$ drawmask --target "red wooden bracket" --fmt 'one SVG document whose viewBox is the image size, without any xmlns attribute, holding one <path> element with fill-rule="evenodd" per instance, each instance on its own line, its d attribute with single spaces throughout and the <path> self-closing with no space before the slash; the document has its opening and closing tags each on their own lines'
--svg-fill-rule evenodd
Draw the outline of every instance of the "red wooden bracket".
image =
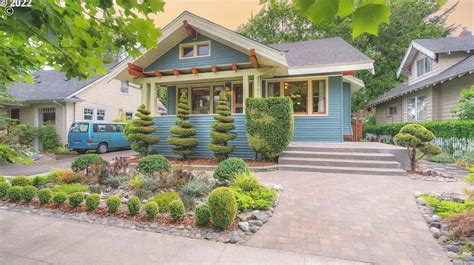
<svg viewBox="0 0 474 265">
<path fill-rule="evenodd" d="M 237 64 L 232 64 L 232 69 L 233 71 L 237 71 L 238 69 L 238 68 Z"/>
<path fill-rule="evenodd" d="M 214 65 L 212 65 L 211 68 L 211 70 L 213 73 L 217 73 L 218 72 L 218 68 Z"/>
<path fill-rule="evenodd" d="M 188 24 L 187 20 L 184 20 L 183 23 L 183 25 L 187 32 L 188 36 L 192 38 L 193 39 L 197 39 L 197 32 Z"/>
<path fill-rule="evenodd" d="M 192 69 L 192 74 L 198 74 L 199 73 L 199 69 L 194 67 Z"/>
<path fill-rule="evenodd" d="M 259 64 L 256 56 L 255 49 L 250 49 L 250 61 L 251 65 L 255 68 L 258 68 L 259 66 Z"/>
<path fill-rule="evenodd" d="M 172 70 L 172 71 L 175 76 L 179 76 L 180 74 L 179 70 L 175 69 Z"/>
</svg>

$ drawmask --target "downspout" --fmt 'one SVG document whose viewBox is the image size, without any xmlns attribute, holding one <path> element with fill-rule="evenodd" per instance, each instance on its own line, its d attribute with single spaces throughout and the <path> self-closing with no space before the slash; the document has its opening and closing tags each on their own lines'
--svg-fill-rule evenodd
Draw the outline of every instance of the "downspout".
<svg viewBox="0 0 474 265">
<path fill-rule="evenodd" d="M 53 100 L 53 104 L 54 103 L 62 107 L 63 111 L 63 121 L 62 128 L 63 126 L 62 131 L 66 125 L 67 111 L 66 105 L 63 105 L 58 102 L 55 100 Z M 64 144 L 65 139 L 66 141 L 67 136 L 66 134 L 66 137 L 63 137 L 64 135 L 61 135 L 61 137 Z M 67 129 L 64 131 L 62 132 L 65 134 L 67 130 Z"/>
<path fill-rule="evenodd" d="M 341 110 L 340 115 L 341 133 L 341 142 L 344 142 L 344 105 L 344 96 L 343 81 L 342 74 L 341 76 L 341 80 L 340 82 L 341 90 L 340 101 L 341 99 L 340 110 Z M 328 101 L 329 103 L 329 100 Z"/>
</svg>

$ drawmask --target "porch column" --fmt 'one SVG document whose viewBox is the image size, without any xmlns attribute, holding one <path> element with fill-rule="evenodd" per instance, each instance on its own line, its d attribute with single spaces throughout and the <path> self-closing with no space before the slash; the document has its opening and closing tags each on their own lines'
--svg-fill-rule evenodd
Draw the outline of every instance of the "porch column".
<svg viewBox="0 0 474 265">
<path fill-rule="evenodd" d="M 262 96 L 262 76 L 260 75 L 254 75 L 254 81 L 253 85 L 254 89 L 254 98 L 261 98 Z"/>
<path fill-rule="evenodd" d="M 242 88 L 243 92 L 243 113 L 245 113 L 246 101 L 246 100 L 249 96 L 249 76 L 247 75 L 243 75 L 243 80 L 242 84 L 243 84 Z"/>
<path fill-rule="evenodd" d="M 151 83 L 151 85 L 149 97 L 149 111 L 151 112 L 151 116 L 156 116 L 156 109 L 157 91 L 157 84 L 155 83 Z"/>
<path fill-rule="evenodd" d="M 141 97 L 141 104 L 145 104 L 146 106 L 147 98 L 147 92 L 146 85 L 145 83 L 141 83 L 140 85 Z"/>
</svg>

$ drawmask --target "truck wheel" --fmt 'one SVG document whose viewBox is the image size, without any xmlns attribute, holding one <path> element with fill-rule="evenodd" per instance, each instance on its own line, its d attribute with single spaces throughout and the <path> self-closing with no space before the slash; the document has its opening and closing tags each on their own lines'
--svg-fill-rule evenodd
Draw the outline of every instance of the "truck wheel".
<svg viewBox="0 0 474 265">
<path fill-rule="evenodd" d="M 97 153 L 101 154 L 105 154 L 108 150 L 108 147 L 106 143 L 100 143 L 97 147 Z"/>
</svg>

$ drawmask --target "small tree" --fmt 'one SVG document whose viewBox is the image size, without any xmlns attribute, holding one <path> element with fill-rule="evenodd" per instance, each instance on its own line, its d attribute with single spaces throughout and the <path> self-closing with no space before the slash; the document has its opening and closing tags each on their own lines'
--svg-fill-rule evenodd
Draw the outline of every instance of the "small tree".
<svg viewBox="0 0 474 265">
<path fill-rule="evenodd" d="M 174 146 L 173 149 L 174 153 L 180 155 L 185 159 L 193 154 L 195 149 L 198 144 L 198 139 L 194 137 L 196 136 L 196 131 L 193 127 L 192 123 L 188 121 L 190 114 L 190 107 L 188 99 L 187 93 L 183 93 L 180 98 L 178 104 L 177 108 L 177 112 L 176 127 L 170 128 L 171 136 L 168 137 L 168 143 Z"/>
<path fill-rule="evenodd" d="M 125 136 L 127 140 L 131 142 L 131 149 L 145 156 L 148 155 L 148 149 L 150 145 L 154 144 L 159 143 L 161 137 L 154 135 L 150 135 L 157 130 L 154 126 L 154 121 L 150 115 L 150 111 L 146 110 L 145 105 L 142 104 L 137 110 L 137 113 L 134 115 L 138 118 L 128 123 L 125 129 Z"/>
<path fill-rule="evenodd" d="M 411 166 L 411 171 L 415 171 L 416 167 L 416 162 L 420 159 L 427 155 L 436 155 L 441 153 L 441 149 L 437 146 L 431 143 L 430 143 L 434 138 L 434 134 L 423 126 L 418 124 L 410 124 L 403 127 L 400 131 L 394 138 L 394 142 L 398 145 L 403 146 L 407 148 L 410 160 Z M 423 154 L 417 157 L 417 150 Z"/>
<path fill-rule="evenodd" d="M 234 150 L 235 145 L 228 145 L 228 141 L 234 140 L 237 136 L 236 132 L 230 132 L 235 129 L 234 122 L 234 118 L 231 117 L 231 112 L 228 105 L 226 95 L 224 90 L 222 90 L 219 96 L 219 100 L 217 108 L 217 114 L 214 118 L 215 122 L 212 123 L 211 142 L 208 147 L 208 149 L 214 152 L 216 158 L 220 161 L 227 159 Z"/>
<path fill-rule="evenodd" d="M 474 118 L 474 84 L 470 89 L 466 89 L 462 91 L 459 101 L 458 106 L 453 109 L 449 111 L 460 119 L 465 120 L 473 120 Z"/>
</svg>

